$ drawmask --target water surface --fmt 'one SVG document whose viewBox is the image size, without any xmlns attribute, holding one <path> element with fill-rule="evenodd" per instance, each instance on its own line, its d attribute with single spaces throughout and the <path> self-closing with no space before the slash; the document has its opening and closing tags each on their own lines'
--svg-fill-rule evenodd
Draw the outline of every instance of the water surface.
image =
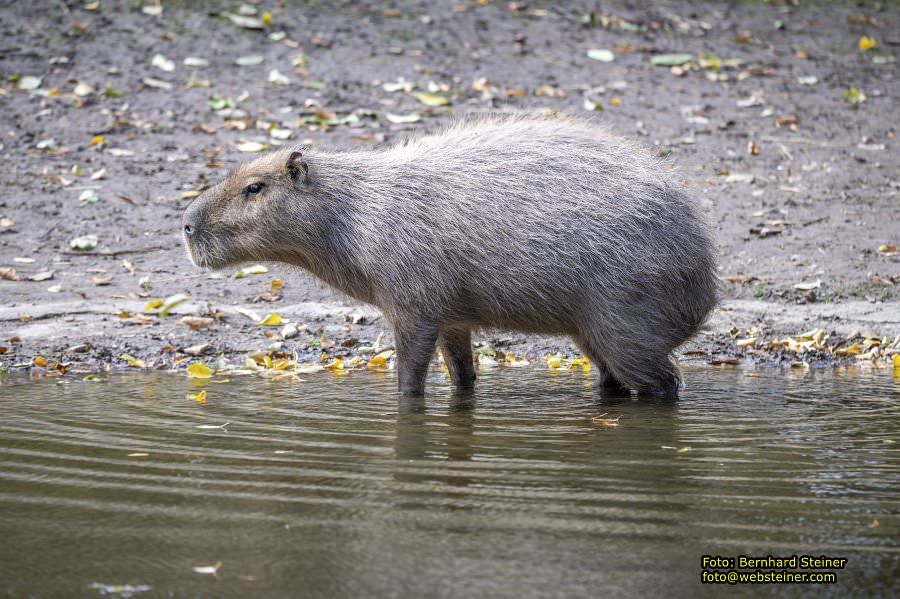
<svg viewBox="0 0 900 599">
<path fill-rule="evenodd" d="M 144 585 L 134 596 L 261 597 L 316 596 L 481 597 L 691 597 L 714 593 L 897 597 L 900 566 L 900 380 L 883 371 L 840 370 L 836 372 L 688 370 L 682 400 L 675 403 L 599 396 L 584 373 L 502 369 L 483 374 L 475 399 L 453 396 L 441 374 L 432 375 L 427 402 L 397 402 L 393 373 L 314 374 L 299 383 L 232 377 L 228 384 L 208 384 L 205 406 L 186 396 L 199 389 L 175 374 L 112 374 L 104 383 L 7 377 L 0 386 L 0 594 L 14 597 L 101 596 L 105 585 Z M 848 557 L 835 585 L 712 588 L 700 584 L 700 555 L 789 555 L 797 553 Z M 616 428 L 592 423 L 593 415 L 622 416 Z M 215 576 L 193 571 L 220 563 Z"/>
</svg>

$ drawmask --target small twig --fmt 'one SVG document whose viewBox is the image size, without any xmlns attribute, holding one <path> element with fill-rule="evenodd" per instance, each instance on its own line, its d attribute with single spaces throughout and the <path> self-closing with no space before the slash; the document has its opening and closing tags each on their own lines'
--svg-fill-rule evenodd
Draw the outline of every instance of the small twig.
<svg viewBox="0 0 900 599">
<path fill-rule="evenodd" d="M 824 216 L 813 220 L 801 223 L 800 227 L 805 227 L 825 221 L 830 219 L 830 216 Z"/>
<path fill-rule="evenodd" d="M 145 253 L 158 250 L 164 250 L 168 248 L 161 246 L 153 246 L 151 247 L 110 251 L 93 252 L 75 251 L 64 251 L 60 253 L 64 255 L 75 256 L 115 257 L 130 254 Z"/>
</svg>

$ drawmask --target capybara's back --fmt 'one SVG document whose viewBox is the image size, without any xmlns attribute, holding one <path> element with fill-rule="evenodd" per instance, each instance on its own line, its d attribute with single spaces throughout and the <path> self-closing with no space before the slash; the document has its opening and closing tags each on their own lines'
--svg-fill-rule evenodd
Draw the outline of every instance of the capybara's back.
<svg viewBox="0 0 900 599">
<path fill-rule="evenodd" d="M 717 284 L 712 242 L 695 206 L 655 159 L 641 149 L 583 121 L 563 118 L 490 117 L 466 120 L 442 131 L 381 152 L 313 153 L 304 156 L 305 182 L 293 191 L 297 204 L 314 202 L 321 224 L 283 235 L 322 236 L 318 243 L 295 239 L 297 247 L 314 248 L 295 261 L 355 297 L 379 306 L 395 327 L 402 390 L 421 392 L 427 360 L 439 341 L 456 384 L 470 384 L 474 376 L 471 364 L 470 330 L 481 327 L 570 334 L 600 372 L 599 384 L 624 386 L 644 391 L 674 391 L 679 375 L 670 357 L 672 350 L 693 334 L 715 305 Z M 308 221 L 310 217 L 299 205 L 294 218 Z"/>
</svg>

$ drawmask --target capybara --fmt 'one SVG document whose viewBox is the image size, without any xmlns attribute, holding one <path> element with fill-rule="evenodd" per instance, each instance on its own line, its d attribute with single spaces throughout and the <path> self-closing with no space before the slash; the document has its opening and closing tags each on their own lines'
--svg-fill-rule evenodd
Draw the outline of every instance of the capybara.
<svg viewBox="0 0 900 599">
<path fill-rule="evenodd" d="M 471 341 L 471 330 L 486 327 L 544 334 L 569 334 L 598 372 L 597 385 L 676 396 L 681 377 L 670 353 L 697 330 L 716 303 L 717 281 L 712 240 L 694 204 L 657 161 L 644 150 L 588 122 L 571 118 L 491 116 L 465 119 L 441 131 L 376 151 L 329 152 L 280 149 L 236 168 L 224 180 L 204 192 L 184 211 L 183 232 L 190 258 L 200 267 L 218 269 L 250 261 L 274 261 L 300 266 L 347 295 L 380 308 L 394 332 L 400 393 L 422 395 L 428 367 L 437 346 L 441 348 L 454 385 L 469 388 L 475 379 Z"/>
</svg>

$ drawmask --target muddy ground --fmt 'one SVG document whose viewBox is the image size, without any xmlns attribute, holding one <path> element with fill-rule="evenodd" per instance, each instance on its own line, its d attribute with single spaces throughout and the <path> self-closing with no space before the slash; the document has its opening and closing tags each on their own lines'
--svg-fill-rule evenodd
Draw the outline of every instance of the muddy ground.
<svg viewBox="0 0 900 599">
<path fill-rule="evenodd" d="M 853 360 L 874 338 L 900 335 L 900 185 L 896 136 L 900 10 L 894 2 L 476 2 L 352 2 L 164 3 L 158 15 L 153 2 L 71 2 L 38 0 L 0 7 L 2 86 L 0 244 L 0 365 L 13 369 L 40 356 L 90 367 L 125 367 L 124 352 L 160 368 L 181 360 L 183 348 L 209 343 L 208 352 L 235 355 L 277 342 L 279 327 L 263 328 L 235 309 L 278 314 L 308 328 L 281 348 L 313 359 L 322 352 L 352 355 L 388 329 L 375 310 L 351 303 L 300 272 L 269 264 L 267 273 L 238 279 L 198 273 L 185 257 L 180 238 L 180 214 L 193 195 L 254 154 L 240 151 L 285 143 L 344 150 L 382 147 L 415 132 L 436 129 L 453 115 L 489 111 L 562 111 L 591 117 L 656 149 L 696 195 L 718 238 L 723 304 L 702 334 L 681 349 L 683 361 L 830 365 Z M 521 355 L 573 350 L 566 340 L 485 331 L 478 340 Z M 799 354 L 771 341 L 820 327 L 830 335 L 819 350 Z M 142 310 L 149 301 L 179 294 L 190 296 L 166 318 Z M 402 83 L 448 98 L 449 106 L 425 106 Z M 192 332 L 179 319 L 185 315 L 216 316 L 213 326 Z M 654 56 L 686 52 L 691 60 L 679 66 L 653 65 Z M 85 234 L 98 237 L 95 249 L 73 251 L 69 242 Z M 846 348 L 868 335 L 870 342 L 840 356 L 826 348 Z M 389 114 L 421 119 L 400 124 Z M 280 291 L 269 287 L 274 278 L 284 281 Z"/>
</svg>

